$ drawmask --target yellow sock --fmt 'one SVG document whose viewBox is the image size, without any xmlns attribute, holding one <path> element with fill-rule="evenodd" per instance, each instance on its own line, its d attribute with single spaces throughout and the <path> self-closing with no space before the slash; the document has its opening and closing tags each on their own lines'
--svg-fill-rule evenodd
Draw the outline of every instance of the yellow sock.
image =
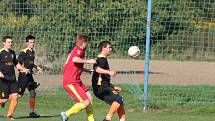
<svg viewBox="0 0 215 121">
<path fill-rule="evenodd" d="M 86 112 L 88 117 L 88 121 L 94 121 L 94 116 L 93 111 L 92 104 L 88 105 L 86 108 Z"/>
<path fill-rule="evenodd" d="M 74 105 L 67 111 L 66 112 L 67 117 L 69 117 L 69 116 L 79 112 L 83 109 L 86 108 L 85 104 L 83 103 L 77 103 Z"/>
</svg>

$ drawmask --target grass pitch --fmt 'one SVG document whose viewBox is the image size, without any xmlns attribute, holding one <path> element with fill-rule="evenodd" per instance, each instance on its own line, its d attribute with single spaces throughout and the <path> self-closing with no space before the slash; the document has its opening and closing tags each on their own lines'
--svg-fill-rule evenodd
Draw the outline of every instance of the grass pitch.
<svg viewBox="0 0 215 121">
<path fill-rule="evenodd" d="M 141 103 L 137 104 L 138 103 L 132 103 L 134 99 L 131 95 L 133 95 L 128 91 L 124 91 L 122 94 L 124 98 L 127 118 L 127 121 L 214 121 L 215 117 L 214 112 L 215 114 L 215 108 L 212 103 L 212 105 L 206 104 L 208 105 L 193 105 L 191 109 L 189 102 L 187 105 L 176 105 L 172 107 L 166 107 L 165 104 L 164 108 L 162 103 L 155 105 L 154 103 L 153 105 L 149 104 L 150 109 L 146 111 L 141 110 L 143 106 Z M 27 117 L 29 109 L 28 108 L 28 93 L 26 93 L 20 100 L 19 98 L 19 103 L 16 111 L 14 116 L 17 121 L 60 121 L 60 112 L 65 111 L 73 105 L 74 103 L 66 93 L 63 89 L 59 89 L 59 91 L 49 92 L 43 92 L 39 91 L 37 98 L 37 107 L 36 111 L 42 116 L 37 119 L 31 119 Z M 96 121 L 102 121 L 108 110 L 108 105 L 94 97 L 94 102 L 93 106 L 95 114 L 94 115 Z M 84 110 L 69 119 L 69 121 L 87 121 L 86 114 Z M 6 116 L 9 104 L 8 102 L 5 108 L 0 108 L 0 121 L 7 121 Z M 117 115 L 115 115 L 112 121 L 118 121 Z"/>
</svg>

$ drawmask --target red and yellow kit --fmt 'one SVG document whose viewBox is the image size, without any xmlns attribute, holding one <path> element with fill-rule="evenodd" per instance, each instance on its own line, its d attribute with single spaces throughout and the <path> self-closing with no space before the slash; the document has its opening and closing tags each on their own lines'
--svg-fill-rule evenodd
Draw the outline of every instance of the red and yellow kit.
<svg viewBox="0 0 215 121">
<path fill-rule="evenodd" d="M 73 57 L 77 57 L 84 58 L 85 53 L 83 49 L 78 46 L 76 46 L 69 55 L 66 61 L 64 68 L 64 75 L 63 82 L 64 88 L 69 94 L 76 102 L 82 102 L 87 99 L 88 99 L 87 95 L 85 94 L 88 90 L 88 87 L 82 83 L 80 77 L 82 73 L 84 63 L 75 63 L 72 61 Z"/>
</svg>

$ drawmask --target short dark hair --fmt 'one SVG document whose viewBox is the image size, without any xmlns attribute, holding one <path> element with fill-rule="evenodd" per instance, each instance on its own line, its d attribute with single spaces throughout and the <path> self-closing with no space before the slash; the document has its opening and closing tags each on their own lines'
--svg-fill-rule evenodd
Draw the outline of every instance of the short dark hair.
<svg viewBox="0 0 215 121">
<path fill-rule="evenodd" d="M 6 42 L 6 39 L 12 39 L 12 37 L 10 36 L 3 36 L 2 41 L 2 42 Z"/>
<path fill-rule="evenodd" d="M 108 45 L 112 45 L 110 41 L 103 41 L 99 43 L 99 52 L 101 52 L 103 48 L 107 47 Z"/>
<path fill-rule="evenodd" d="M 34 39 L 35 41 L 35 37 L 33 35 L 29 35 L 27 36 L 26 37 L 26 42 L 29 42 L 30 39 Z"/>
<path fill-rule="evenodd" d="M 84 43 L 88 41 L 88 37 L 89 36 L 85 35 L 79 34 L 81 35 L 77 35 L 76 38 L 76 45 L 80 46 Z"/>
</svg>

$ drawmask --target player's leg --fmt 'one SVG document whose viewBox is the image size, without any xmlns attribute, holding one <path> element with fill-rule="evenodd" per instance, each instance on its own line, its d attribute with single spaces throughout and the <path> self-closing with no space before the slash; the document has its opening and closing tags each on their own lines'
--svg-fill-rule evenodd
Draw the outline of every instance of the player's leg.
<svg viewBox="0 0 215 121">
<path fill-rule="evenodd" d="M 86 93 L 86 94 L 88 97 L 90 101 L 89 105 L 86 107 L 86 112 L 88 117 L 88 121 L 94 121 L 94 115 L 92 105 L 92 100 L 93 100 L 92 96 L 88 90 Z"/>
<path fill-rule="evenodd" d="M 126 115 L 125 117 L 125 112 L 124 105 L 122 103 L 118 109 L 117 108 L 117 113 L 119 117 L 120 121 L 125 121 Z"/>
<path fill-rule="evenodd" d="M 112 91 L 109 93 L 111 94 L 104 97 L 104 101 L 108 103 L 109 105 L 110 103 L 110 108 L 104 120 L 102 121 L 110 121 L 111 120 L 113 115 L 114 115 L 115 111 L 116 113 L 119 108 L 121 104 L 122 106 L 123 102 L 122 97 L 120 95 L 116 95 L 112 93 Z"/>
<path fill-rule="evenodd" d="M 39 114 L 35 113 L 36 97 L 36 91 L 34 90 L 30 90 L 29 93 L 30 93 L 29 100 L 29 107 L 30 113 L 29 114 L 29 118 L 38 118 L 41 116 Z"/>
<path fill-rule="evenodd" d="M 35 111 L 36 101 L 36 91 L 35 90 L 38 86 L 36 82 L 35 83 L 32 75 L 28 75 L 28 80 L 27 87 L 29 91 L 29 95 L 30 93 L 29 98 L 29 107 L 30 113 L 29 114 L 29 118 L 38 118 L 41 116 L 33 111 Z"/>
<path fill-rule="evenodd" d="M 114 101 L 111 105 L 109 110 L 104 120 L 102 121 L 111 121 L 112 117 L 117 110 L 120 106 L 120 104 L 118 102 Z"/>
<path fill-rule="evenodd" d="M 9 95 L 9 90 L 8 83 L 5 83 L 7 82 L 2 79 L 0 79 L 0 104 L 2 108 L 4 108 L 7 101 L 8 101 Z"/>
<path fill-rule="evenodd" d="M 16 81 L 12 82 L 10 82 L 10 87 L 9 85 L 10 93 L 11 97 L 10 104 L 7 116 L 9 119 L 13 119 L 13 114 L 17 106 L 18 100 L 18 95 L 19 89 L 18 82 Z"/>
<path fill-rule="evenodd" d="M 67 121 L 68 120 L 68 116 L 69 117 L 81 111 L 81 110 L 86 108 L 90 103 L 90 102 L 86 94 L 85 93 L 85 92 L 81 86 L 78 85 L 80 84 L 74 84 L 76 85 L 71 84 L 69 85 L 64 85 L 65 90 L 69 93 L 69 94 L 76 102 L 77 103 L 73 105 L 70 109 L 65 112 L 61 112 L 61 116 L 63 121 Z"/>
<path fill-rule="evenodd" d="M 2 108 L 4 108 L 7 101 L 7 99 L 1 99 L 0 97 L 0 104 Z"/>
<path fill-rule="evenodd" d="M 19 87 L 20 89 L 18 93 L 19 95 L 17 96 L 22 97 L 24 94 L 25 90 L 27 86 L 28 80 L 27 76 L 25 74 L 19 73 L 18 80 Z"/>
</svg>

